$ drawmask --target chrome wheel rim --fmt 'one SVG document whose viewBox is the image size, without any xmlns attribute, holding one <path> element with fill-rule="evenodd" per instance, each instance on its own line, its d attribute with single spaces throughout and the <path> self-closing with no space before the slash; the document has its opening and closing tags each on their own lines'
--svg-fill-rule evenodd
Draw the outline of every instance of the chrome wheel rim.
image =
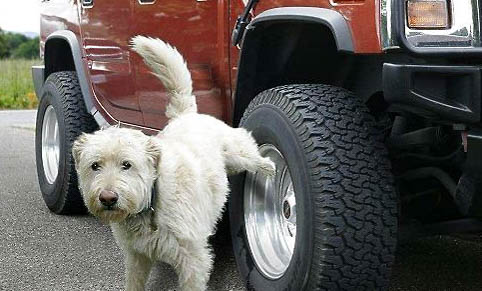
<svg viewBox="0 0 482 291">
<path fill-rule="evenodd" d="M 59 129 L 58 122 L 55 110 L 51 104 L 46 109 L 43 120 L 42 127 L 42 156 L 43 168 L 46 179 L 49 184 L 53 184 L 57 177 L 58 173 L 59 166 L 60 146 Z"/>
<path fill-rule="evenodd" d="M 251 253 L 256 265 L 263 275 L 270 279 L 277 279 L 284 275 L 291 261 L 295 245 L 296 237 L 296 197 L 289 169 L 284 157 L 274 145 L 264 143 L 259 149 L 262 156 L 268 157 L 276 164 L 276 175 L 272 178 L 268 178 L 259 172 L 246 174 L 244 193 L 244 215 L 247 237 Z"/>
</svg>

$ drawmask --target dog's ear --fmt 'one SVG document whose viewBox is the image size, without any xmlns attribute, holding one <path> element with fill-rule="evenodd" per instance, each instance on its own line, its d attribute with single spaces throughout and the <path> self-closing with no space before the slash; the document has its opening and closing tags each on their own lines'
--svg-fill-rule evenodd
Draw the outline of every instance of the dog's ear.
<svg viewBox="0 0 482 291">
<path fill-rule="evenodd" d="M 160 162 L 161 156 L 161 148 L 159 140 L 155 137 L 148 137 L 146 144 L 146 151 L 147 155 L 152 162 L 156 170 L 157 170 L 158 167 Z"/>
<path fill-rule="evenodd" d="M 80 156 L 85 147 L 85 145 L 88 139 L 88 135 L 86 133 L 82 133 L 75 141 L 73 144 L 72 149 L 72 154 L 74 159 L 75 165 L 76 169 L 77 168 L 79 160 L 80 160 Z"/>
</svg>

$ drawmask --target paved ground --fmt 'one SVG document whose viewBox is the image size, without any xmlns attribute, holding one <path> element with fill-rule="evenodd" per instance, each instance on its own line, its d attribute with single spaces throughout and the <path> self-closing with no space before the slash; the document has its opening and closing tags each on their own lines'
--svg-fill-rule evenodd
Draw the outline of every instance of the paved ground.
<svg viewBox="0 0 482 291">
<path fill-rule="evenodd" d="M 123 262 L 108 227 L 101 224 L 89 216 L 58 216 L 50 213 L 43 203 L 37 181 L 35 165 L 33 124 L 35 119 L 35 111 L 0 111 L 0 290 L 121 290 L 123 285 Z M 443 236 L 415 241 L 400 247 L 390 290 L 482 290 L 482 239 L 468 240 Z M 238 277 L 230 246 L 217 243 L 216 250 L 217 258 L 214 272 L 210 282 L 210 291 L 236 290 L 244 290 Z M 157 265 L 151 275 L 147 290 L 173 290 L 176 278 L 174 273 L 165 265 Z"/>
<path fill-rule="evenodd" d="M 0 111 L 0 290 L 122 290 L 124 269 L 122 256 L 113 239 L 110 229 L 90 216 L 58 216 L 49 212 L 42 200 L 36 175 L 34 145 L 34 135 L 35 111 Z M 230 246 L 217 243 L 215 269 L 210 282 L 210 291 L 233 290 L 244 290 L 238 277 Z M 176 274 L 165 265 L 157 265 L 151 274 L 147 290 L 175 290 Z"/>
</svg>

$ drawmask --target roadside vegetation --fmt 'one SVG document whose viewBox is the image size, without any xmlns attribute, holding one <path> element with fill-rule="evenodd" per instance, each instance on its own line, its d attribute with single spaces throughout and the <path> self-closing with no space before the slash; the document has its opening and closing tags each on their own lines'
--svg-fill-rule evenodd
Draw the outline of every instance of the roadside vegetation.
<svg viewBox="0 0 482 291">
<path fill-rule="evenodd" d="M 38 59 L 39 51 L 39 37 L 31 39 L 21 34 L 5 32 L 0 29 L 0 109 L 25 109 L 36 108 L 38 103 L 35 93 L 31 73 L 31 67 L 42 62 Z"/>
</svg>

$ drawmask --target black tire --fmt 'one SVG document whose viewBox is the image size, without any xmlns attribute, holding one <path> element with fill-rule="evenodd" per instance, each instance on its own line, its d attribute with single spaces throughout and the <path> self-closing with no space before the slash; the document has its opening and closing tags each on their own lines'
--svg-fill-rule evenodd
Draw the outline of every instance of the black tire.
<svg viewBox="0 0 482 291">
<path fill-rule="evenodd" d="M 41 191 L 46 204 L 51 211 L 58 214 L 77 214 L 86 212 L 86 208 L 84 204 L 80 193 L 78 189 L 77 179 L 74 162 L 71 152 L 72 145 L 76 138 L 83 132 L 92 132 L 97 129 L 97 125 L 92 116 L 88 114 L 84 104 L 79 83 L 75 72 L 67 71 L 52 73 L 44 83 L 42 94 L 37 113 L 35 142 L 37 173 Z M 58 122 L 60 150 L 58 172 L 57 176 L 53 182 L 49 183 L 44 170 L 42 155 L 42 127 L 46 110 L 51 105 L 53 108 Z"/>
<path fill-rule="evenodd" d="M 292 258 L 286 272 L 278 279 L 269 279 L 261 273 L 251 254 L 244 221 L 243 197 L 244 175 L 235 179 L 229 207 L 233 247 L 239 271 L 249 290 L 267 291 L 272 290 L 382 290 L 388 287 L 395 252 L 398 222 L 397 199 L 387 151 L 376 128 L 374 120 L 363 103 L 349 92 L 332 86 L 311 84 L 307 85 L 288 85 L 266 90 L 253 99 L 246 110 L 240 124 L 251 132 L 259 144 L 271 143 L 284 155 L 290 171 L 296 197 L 297 227 L 296 240 Z"/>
</svg>

